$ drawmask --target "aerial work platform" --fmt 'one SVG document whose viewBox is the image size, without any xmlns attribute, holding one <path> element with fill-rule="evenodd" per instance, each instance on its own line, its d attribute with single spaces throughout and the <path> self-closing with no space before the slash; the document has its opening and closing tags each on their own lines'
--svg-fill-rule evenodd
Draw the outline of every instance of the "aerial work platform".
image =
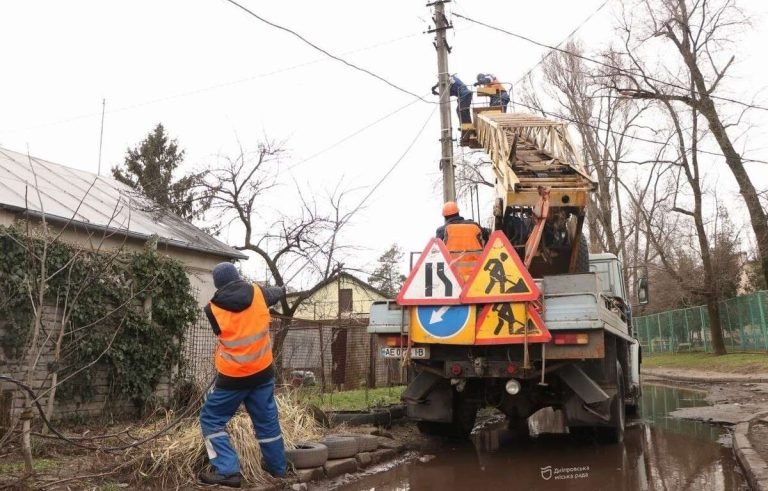
<svg viewBox="0 0 768 491">
<path fill-rule="evenodd" d="M 582 208 L 586 206 L 588 193 L 596 188 L 596 184 L 586 172 L 577 149 L 570 138 L 565 124 L 528 113 L 505 113 L 493 108 L 474 108 L 474 124 L 462 125 L 461 145 L 467 147 L 484 149 L 491 159 L 496 179 L 498 196 L 505 196 L 503 206 L 535 206 L 539 197 L 538 187 L 550 188 L 550 207 L 564 206 Z"/>
</svg>

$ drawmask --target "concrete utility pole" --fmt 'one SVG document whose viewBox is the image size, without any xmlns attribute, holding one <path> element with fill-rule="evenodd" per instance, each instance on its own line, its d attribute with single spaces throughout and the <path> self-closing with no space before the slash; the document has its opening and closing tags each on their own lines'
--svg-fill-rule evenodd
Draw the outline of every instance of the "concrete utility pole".
<svg viewBox="0 0 768 491">
<path fill-rule="evenodd" d="M 449 91 L 450 81 L 450 75 L 448 67 L 448 56 L 450 48 L 447 43 L 446 30 L 452 28 L 444 14 L 444 4 L 451 0 L 438 0 L 426 6 L 434 6 L 433 20 L 436 28 L 427 31 L 436 33 L 434 43 L 437 52 L 438 72 L 438 85 L 440 105 L 441 137 L 441 159 L 440 166 L 443 173 L 443 202 L 455 201 L 455 182 L 453 158 L 450 95 Z"/>
</svg>

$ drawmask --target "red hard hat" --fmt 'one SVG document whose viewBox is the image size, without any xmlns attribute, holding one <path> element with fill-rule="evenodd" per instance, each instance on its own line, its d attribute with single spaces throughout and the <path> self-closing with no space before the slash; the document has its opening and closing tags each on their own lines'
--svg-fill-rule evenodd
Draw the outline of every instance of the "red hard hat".
<svg viewBox="0 0 768 491">
<path fill-rule="evenodd" d="M 458 214 L 459 210 L 457 203 L 452 201 L 444 203 L 442 210 L 442 215 L 445 217 Z"/>
</svg>

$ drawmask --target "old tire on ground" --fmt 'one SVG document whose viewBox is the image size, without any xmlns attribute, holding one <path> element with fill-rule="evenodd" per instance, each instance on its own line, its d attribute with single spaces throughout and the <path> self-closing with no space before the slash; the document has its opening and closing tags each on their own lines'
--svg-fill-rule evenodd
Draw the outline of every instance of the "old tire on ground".
<svg viewBox="0 0 768 491">
<path fill-rule="evenodd" d="M 574 273 L 589 273 L 589 248 L 587 240 L 585 236 L 582 233 L 579 239 L 578 250 L 575 265 L 575 269 Z"/>
<path fill-rule="evenodd" d="M 286 457 L 288 461 L 295 469 L 304 469 L 320 467 L 324 465 L 328 459 L 328 448 L 323 444 L 312 442 L 301 442 L 297 444 L 295 449 L 285 449 Z"/>
<path fill-rule="evenodd" d="M 370 452 L 375 451 L 378 447 L 378 438 L 372 435 L 359 433 L 339 433 L 329 435 L 329 437 L 340 437 L 353 438 L 357 440 L 358 446 L 358 452 Z"/>
<path fill-rule="evenodd" d="M 617 361 L 616 366 L 616 379 L 617 392 L 612 401 L 610 407 L 610 420 L 607 426 L 599 427 L 600 438 L 607 443 L 621 443 L 624 439 L 625 422 L 626 418 L 624 381 L 623 376 L 622 366 Z"/>
<path fill-rule="evenodd" d="M 358 453 L 358 442 L 356 438 L 348 437 L 328 436 L 320 442 L 328 448 L 328 459 L 337 459 L 353 457 Z"/>
</svg>

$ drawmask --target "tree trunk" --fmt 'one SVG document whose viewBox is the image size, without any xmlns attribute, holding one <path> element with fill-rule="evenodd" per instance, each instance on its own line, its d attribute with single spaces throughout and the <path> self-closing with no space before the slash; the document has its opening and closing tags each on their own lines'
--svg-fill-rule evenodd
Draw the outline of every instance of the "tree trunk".
<svg viewBox="0 0 768 491">
<path fill-rule="evenodd" d="M 24 408 L 21 417 L 23 422 L 22 425 L 22 451 L 25 468 L 25 474 L 28 476 L 34 476 L 33 458 L 31 446 L 31 399 L 28 393 L 25 398 Z"/>
<path fill-rule="evenodd" d="M 739 191 L 746 203 L 760 258 L 761 267 L 767 284 L 768 284 L 768 218 L 761 204 L 755 187 L 745 169 L 740 155 L 734 148 L 721 122 L 711 99 L 707 97 L 702 100 L 701 114 L 707 119 L 711 131 L 725 157 L 726 163 L 731 171 L 739 187 Z"/>
<path fill-rule="evenodd" d="M 719 308 L 719 304 L 714 295 L 707 295 L 707 309 L 709 318 L 711 341 L 712 348 L 715 355 L 726 355 L 726 350 L 720 321 Z"/>
</svg>

